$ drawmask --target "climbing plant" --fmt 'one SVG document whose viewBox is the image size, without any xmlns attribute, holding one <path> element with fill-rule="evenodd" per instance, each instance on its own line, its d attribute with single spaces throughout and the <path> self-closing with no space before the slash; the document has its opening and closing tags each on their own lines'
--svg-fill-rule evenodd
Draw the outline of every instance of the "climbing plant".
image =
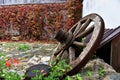
<svg viewBox="0 0 120 80">
<path fill-rule="evenodd" d="M 67 17 L 68 15 L 66 26 L 67 24 L 67 29 L 71 28 L 77 21 L 79 21 L 82 16 L 82 7 L 83 5 L 82 4 L 83 0 L 67 0 L 68 13 Z"/>
<path fill-rule="evenodd" d="M 68 29 L 72 27 L 74 23 L 78 21 L 81 17 L 81 13 L 82 7 L 81 1 L 77 0 L 69 0 L 65 3 L 60 3 L 42 4 L 38 4 L 20 5 L 2 6 L 0 6 L 0 40 L 12 40 L 10 39 L 19 40 L 53 40 L 53 37 L 58 30 L 61 29 L 67 30 Z M 20 39 L 15 38 L 16 36 Z"/>
</svg>

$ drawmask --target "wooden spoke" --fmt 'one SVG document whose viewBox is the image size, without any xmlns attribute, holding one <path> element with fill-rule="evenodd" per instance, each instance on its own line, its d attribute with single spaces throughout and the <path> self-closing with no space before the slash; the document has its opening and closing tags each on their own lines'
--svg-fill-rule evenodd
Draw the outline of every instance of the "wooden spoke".
<svg viewBox="0 0 120 80">
<path fill-rule="evenodd" d="M 93 31 L 94 27 L 94 25 L 91 25 L 93 26 L 89 28 L 76 36 L 77 39 L 82 39 L 80 38 L 84 37 Z"/>
<path fill-rule="evenodd" d="M 63 48 L 60 48 L 60 45 L 62 44 L 59 43 L 56 48 L 55 48 L 53 52 L 55 56 L 57 56 L 61 50 Z"/>
<path fill-rule="evenodd" d="M 81 26 L 81 22 L 79 22 L 73 34 L 75 36 L 84 31 L 90 23 L 92 21 L 89 19 L 87 19 L 85 23 L 82 25 Z"/>
<path fill-rule="evenodd" d="M 62 56 L 65 50 L 66 49 L 62 50 L 60 51 L 62 52 L 58 52 L 60 53 L 56 56 L 59 58 Z"/>
<path fill-rule="evenodd" d="M 77 46 L 86 47 L 86 43 L 75 41 L 72 43 Z"/>
<path fill-rule="evenodd" d="M 79 22 L 75 24 L 69 31 L 70 32 L 72 32 L 73 33 L 75 29 Z"/>
<path fill-rule="evenodd" d="M 70 62 L 69 60 L 70 63 L 75 60 L 75 49 L 73 47 L 69 47 L 69 56 Z"/>
<path fill-rule="evenodd" d="M 90 23 L 92 21 L 89 19 L 87 19 L 85 23 L 81 26 L 81 28 L 79 32 L 80 33 L 86 29 Z"/>
<path fill-rule="evenodd" d="M 54 53 L 54 56 L 56 56 L 61 52 L 62 48 L 58 50 L 57 49 Z"/>
<path fill-rule="evenodd" d="M 78 24 L 73 33 L 74 36 L 78 34 L 76 33 L 78 33 L 81 26 L 81 22 L 79 20 Z"/>
<path fill-rule="evenodd" d="M 63 59 L 67 59 L 68 57 L 68 52 L 69 51 L 65 50 L 62 55 L 61 57 L 61 61 Z"/>
</svg>

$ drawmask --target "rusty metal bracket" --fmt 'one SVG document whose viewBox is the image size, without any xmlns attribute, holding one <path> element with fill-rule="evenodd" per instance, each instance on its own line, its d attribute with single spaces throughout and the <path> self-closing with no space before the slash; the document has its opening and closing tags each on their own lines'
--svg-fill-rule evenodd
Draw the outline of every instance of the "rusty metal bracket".
<svg viewBox="0 0 120 80">
<path fill-rule="evenodd" d="M 104 31 L 104 22 L 102 18 L 98 14 L 92 13 L 94 14 L 90 14 L 84 17 L 79 21 L 67 32 L 65 32 L 61 30 L 56 34 L 55 39 L 59 41 L 61 43 L 57 46 L 62 45 L 61 47 L 57 47 L 51 58 L 51 61 L 57 60 L 56 59 L 58 56 L 60 59 L 60 60 L 65 58 L 66 56 L 69 60 L 69 63 L 72 68 L 70 71 L 66 72 L 65 76 L 66 75 L 70 75 L 70 76 L 78 73 L 82 67 L 84 67 L 88 61 L 92 56 L 99 45 L 102 39 Z M 91 36 L 89 41 L 87 43 L 84 41 L 82 40 L 90 33 L 92 33 L 92 36 Z"/>
</svg>

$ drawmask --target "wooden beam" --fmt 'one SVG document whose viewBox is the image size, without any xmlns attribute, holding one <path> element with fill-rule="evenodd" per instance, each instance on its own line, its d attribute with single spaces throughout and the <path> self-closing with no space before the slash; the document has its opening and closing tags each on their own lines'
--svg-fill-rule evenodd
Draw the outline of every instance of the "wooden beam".
<svg viewBox="0 0 120 80">
<path fill-rule="evenodd" d="M 111 47 L 111 64 L 114 69 L 118 72 L 120 72 L 120 35 L 117 36 L 117 37 L 112 40 Z"/>
</svg>

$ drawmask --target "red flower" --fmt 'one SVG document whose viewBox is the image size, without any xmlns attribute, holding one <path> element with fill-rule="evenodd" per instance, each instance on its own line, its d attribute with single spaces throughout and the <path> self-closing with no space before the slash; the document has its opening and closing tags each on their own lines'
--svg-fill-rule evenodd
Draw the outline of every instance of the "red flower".
<svg viewBox="0 0 120 80">
<path fill-rule="evenodd" d="M 19 64 L 19 60 L 16 58 L 14 58 L 14 63 Z"/>
<path fill-rule="evenodd" d="M 6 61 L 6 65 L 7 67 L 11 67 L 11 62 L 10 61 Z"/>
<path fill-rule="evenodd" d="M 16 58 L 10 58 L 7 62 L 6 60 L 6 65 L 7 67 L 11 67 L 12 64 L 19 64 L 19 60 Z"/>
</svg>

